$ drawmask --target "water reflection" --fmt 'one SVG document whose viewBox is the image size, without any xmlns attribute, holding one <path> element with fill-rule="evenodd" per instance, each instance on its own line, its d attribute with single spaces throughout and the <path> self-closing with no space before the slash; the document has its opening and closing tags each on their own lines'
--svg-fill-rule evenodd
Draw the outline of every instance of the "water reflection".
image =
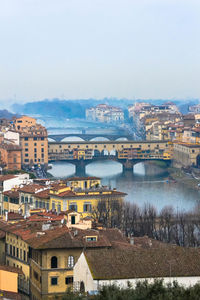
<svg viewBox="0 0 200 300">
<path fill-rule="evenodd" d="M 198 191 L 189 188 L 184 185 L 176 183 L 169 183 L 165 180 L 168 178 L 168 174 L 164 170 L 151 165 L 150 166 L 143 163 L 139 163 L 133 167 L 133 171 L 127 171 L 123 173 L 123 169 L 121 164 L 113 161 L 105 161 L 103 162 L 94 162 L 86 166 L 85 175 L 93 176 L 98 176 L 102 178 L 102 184 L 108 186 L 115 187 L 119 190 L 128 193 L 126 200 L 135 203 L 141 207 L 146 203 L 149 203 L 154 206 L 155 206 L 159 212 L 164 206 L 169 205 L 173 206 L 175 209 L 187 211 L 194 209 L 199 202 L 200 196 Z M 75 166 L 66 162 L 55 162 L 51 171 L 49 172 L 56 177 L 67 177 L 75 175 Z M 79 173 L 78 175 L 84 175 Z"/>
</svg>

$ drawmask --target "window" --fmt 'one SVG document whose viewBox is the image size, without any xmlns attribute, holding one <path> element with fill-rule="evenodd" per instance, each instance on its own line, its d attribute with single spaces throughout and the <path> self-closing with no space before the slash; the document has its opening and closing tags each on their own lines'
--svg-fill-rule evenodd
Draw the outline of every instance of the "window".
<svg viewBox="0 0 200 300">
<path fill-rule="evenodd" d="M 33 273 L 34 278 L 38 281 L 38 279 L 39 277 L 37 272 L 35 270 Z"/>
<path fill-rule="evenodd" d="M 54 255 L 51 259 L 51 268 L 57 268 L 57 257 L 55 256 Z"/>
<path fill-rule="evenodd" d="M 28 157 L 28 153 L 25 153 L 25 157 Z"/>
<path fill-rule="evenodd" d="M 26 251 L 24 249 L 24 261 L 26 261 Z"/>
<path fill-rule="evenodd" d="M 37 137 L 34 137 L 33 140 L 37 140 Z"/>
<path fill-rule="evenodd" d="M 28 150 L 28 148 L 25 148 L 26 153 Z"/>
<path fill-rule="evenodd" d="M 34 158 L 37 158 L 37 154 L 34 154 Z"/>
<path fill-rule="evenodd" d="M 28 146 L 28 143 L 23 144 L 26 146 Z M 26 150 L 25 149 L 25 151 L 26 151 Z"/>
<path fill-rule="evenodd" d="M 25 137 L 24 140 L 27 141 L 28 141 L 28 137 Z"/>
<path fill-rule="evenodd" d="M 12 245 L 10 245 L 10 255 L 12 255 Z"/>
<path fill-rule="evenodd" d="M 37 143 L 34 143 L 34 146 L 37 146 Z"/>
<path fill-rule="evenodd" d="M 44 140 L 44 137 L 41 137 L 41 140 Z"/>
<path fill-rule="evenodd" d="M 74 257 L 73 256 L 69 256 L 68 259 L 68 268 L 73 268 L 74 266 Z"/>
<path fill-rule="evenodd" d="M 13 256 L 15 256 L 15 246 L 13 246 Z"/>
<path fill-rule="evenodd" d="M 66 285 L 74 283 L 73 282 L 73 277 L 66 277 L 65 279 L 65 283 Z"/>
<path fill-rule="evenodd" d="M 72 203 L 69 205 L 69 209 L 72 210 L 77 211 L 77 204 L 76 203 Z"/>
<path fill-rule="evenodd" d="M 17 259 L 19 256 L 19 250 L 20 249 L 16 248 L 17 252 Z"/>
<path fill-rule="evenodd" d="M 34 152 L 37 152 L 37 148 L 34 148 Z"/>
<path fill-rule="evenodd" d="M 29 159 L 26 159 L 23 161 L 28 162 L 29 162 Z"/>
<path fill-rule="evenodd" d="M 97 239 L 97 237 L 86 237 L 86 240 L 87 242 L 92 241 L 96 241 Z"/>
<path fill-rule="evenodd" d="M 51 285 L 57 285 L 58 283 L 58 278 L 56 277 L 52 277 L 51 280 Z"/>
<path fill-rule="evenodd" d="M 86 212 L 91 212 L 92 208 L 92 207 L 91 203 L 85 203 L 83 206 L 83 211 Z"/>
<path fill-rule="evenodd" d="M 41 148 L 41 152 L 44 152 L 44 148 Z"/>
</svg>

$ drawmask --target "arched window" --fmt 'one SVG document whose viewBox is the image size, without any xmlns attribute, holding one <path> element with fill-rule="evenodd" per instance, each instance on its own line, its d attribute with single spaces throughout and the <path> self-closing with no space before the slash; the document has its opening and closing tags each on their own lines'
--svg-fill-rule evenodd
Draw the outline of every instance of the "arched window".
<svg viewBox="0 0 200 300">
<path fill-rule="evenodd" d="M 51 259 L 51 268 L 57 268 L 57 257 L 55 256 L 54 255 Z"/>
<path fill-rule="evenodd" d="M 74 266 L 74 257 L 73 256 L 69 256 L 68 259 L 68 266 L 69 268 L 73 268 Z"/>
</svg>

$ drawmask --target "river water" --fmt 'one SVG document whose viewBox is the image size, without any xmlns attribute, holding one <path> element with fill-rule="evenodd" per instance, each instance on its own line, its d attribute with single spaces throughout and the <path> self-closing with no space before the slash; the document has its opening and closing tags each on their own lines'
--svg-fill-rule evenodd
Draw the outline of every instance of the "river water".
<svg viewBox="0 0 200 300">
<path fill-rule="evenodd" d="M 198 203 L 200 203 L 200 195 L 199 191 L 191 189 L 179 183 L 168 183 L 167 181 L 168 175 L 165 170 L 148 164 L 140 163 L 134 166 L 133 171 L 127 171 L 123 173 L 121 164 L 113 161 L 93 162 L 86 166 L 85 175 L 88 176 L 97 176 L 102 178 L 102 184 L 105 185 L 110 186 L 128 194 L 125 199 L 142 207 L 147 203 L 151 204 L 156 208 L 158 212 L 165 206 L 173 206 L 175 210 L 182 211 L 189 211 L 194 210 Z M 64 178 L 75 175 L 75 169 L 74 165 L 61 161 L 63 162 L 56 162 L 52 163 L 52 169 L 48 171 L 55 177 Z M 78 173 L 77 176 L 82 176 L 83 174 Z"/>
</svg>

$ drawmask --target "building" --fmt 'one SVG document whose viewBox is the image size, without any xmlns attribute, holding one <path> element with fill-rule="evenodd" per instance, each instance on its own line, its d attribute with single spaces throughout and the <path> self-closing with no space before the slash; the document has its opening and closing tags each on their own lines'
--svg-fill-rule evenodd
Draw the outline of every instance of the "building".
<svg viewBox="0 0 200 300">
<path fill-rule="evenodd" d="M 200 165 L 200 145 L 196 144 L 185 143 L 181 142 L 174 142 L 173 147 L 174 147 L 173 154 L 174 163 L 184 167 L 197 166 L 199 167 Z"/>
<path fill-rule="evenodd" d="M 64 185 L 60 185 L 50 189 L 49 193 L 50 197 L 49 209 L 54 210 L 58 212 L 69 210 L 73 210 L 79 212 L 83 217 L 90 216 L 95 212 L 97 208 L 99 203 L 102 202 L 106 203 L 107 207 L 112 205 L 113 202 L 122 203 L 126 194 L 125 193 L 110 189 L 107 187 L 100 186 L 99 179 L 96 179 L 88 177 L 83 180 L 79 180 L 78 181 L 76 177 L 73 183 L 70 179 L 70 185 L 74 185 L 73 189 L 69 186 Z M 91 182 L 96 182 L 92 187 Z M 85 185 L 82 187 L 80 186 Z"/>
<path fill-rule="evenodd" d="M 22 185 L 26 184 L 30 182 L 29 175 L 30 174 L 24 173 L 25 174 L 20 174 L 14 175 L 10 174 L 6 175 L 1 175 L 0 178 L 0 209 L 2 213 L 4 210 L 4 192 L 8 192 L 8 191 L 12 193 L 13 189 L 15 190 L 21 185 Z M 5 202 L 7 202 L 6 200 Z"/>
<path fill-rule="evenodd" d="M 48 163 L 48 137 L 46 128 L 39 124 L 37 124 L 35 119 L 27 116 L 23 116 L 19 118 L 15 118 L 12 125 L 13 129 L 20 134 L 20 145 L 22 149 L 22 165 L 25 166 L 44 165 L 42 166 L 47 167 Z"/>
<path fill-rule="evenodd" d="M 14 129 L 19 132 L 24 130 L 28 127 L 31 127 L 36 126 L 36 120 L 34 118 L 27 116 L 23 116 L 18 118 L 13 118 L 13 123 L 12 121 L 13 127 Z"/>
<path fill-rule="evenodd" d="M 122 204 L 126 195 L 127 194 L 101 185 L 101 180 L 97 177 L 71 177 L 64 181 L 50 181 L 48 180 L 37 183 L 30 182 L 27 180 L 15 181 L 17 176 L 18 175 L 8 175 L 6 176 L 2 176 L 2 185 L 3 183 L 1 202 L 2 211 L 4 215 L 9 212 L 18 213 L 26 217 L 30 216 L 32 211 L 39 211 L 42 209 L 49 211 L 50 210 L 59 213 L 71 210 L 80 213 L 82 218 L 94 216 L 98 210 L 98 205 L 105 204 L 107 208 L 112 207 L 117 203 Z M 1 176 L 0 181 L 1 183 Z"/>
<path fill-rule="evenodd" d="M 20 294 L 18 292 L 18 282 L 23 275 L 22 271 L 16 268 L 3 265 L 0 265 L 0 296 L 4 298 L 1 299 L 19 300 L 23 299 L 22 298 Z"/>
<path fill-rule="evenodd" d="M 22 166 L 21 156 L 22 150 L 20 146 L 12 144 L 3 143 L 1 144 L 0 145 L 0 154 L 1 168 L 7 170 L 21 170 Z"/>
<path fill-rule="evenodd" d="M 32 295 L 32 299 L 55 299 L 55 296 L 60 296 L 61 299 L 67 288 L 73 286 L 73 272 L 74 266 L 83 250 L 85 248 L 89 249 L 108 248 L 114 247 L 116 243 L 127 243 L 126 239 L 118 229 L 101 229 L 103 230 L 92 229 L 89 220 L 80 219 L 80 215 L 71 211 L 59 215 L 44 211 L 40 213 L 34 213 L 28 218 L 22 221 L 16 223 L 0 222 L 1 231 L 5 232 L 6 238 L 6 248 L 5 258 L 7 266 L 16 268 L 25 275 L 19 280 L 19 290 Z"/>
<path fill-rule="evenodd" d="M 106 104 L 100 104 L 96 106 L 86 109 L 86 118 L 87 120 L 100 122 L 107 123 L 120 123 L 124 122 L 124 113 L 122 109 L 118 107 L 110 106 Z"/>
<path fill-rule="evenodd" d="M 178 282 L 178 284 L 188 287 L 197 283 L 200 281 L 200 266 L 199 262 L 200 258 L 200 252 L 198 248 L 186 248 L 170 245 L 163 247 L 161 246 L 156 248 L 151 246 L 147 249 L 139 247 L 133 245 L 131 249 L 131 247 L 100 249 L 94 251 L 87 249 L 81 254 L 74 268 L 74 289 L 77 291 L 84 291 L 89 293 L 100 290 L 104 286 L 114 284 L 122 288 L 126 288 L 131 285 L 134 287 L 138 281 L 142 281 L 146 280 L 150 283 L 157 279 L 163 279 L 165 285 L 174 281 Z"/>
</svg>

